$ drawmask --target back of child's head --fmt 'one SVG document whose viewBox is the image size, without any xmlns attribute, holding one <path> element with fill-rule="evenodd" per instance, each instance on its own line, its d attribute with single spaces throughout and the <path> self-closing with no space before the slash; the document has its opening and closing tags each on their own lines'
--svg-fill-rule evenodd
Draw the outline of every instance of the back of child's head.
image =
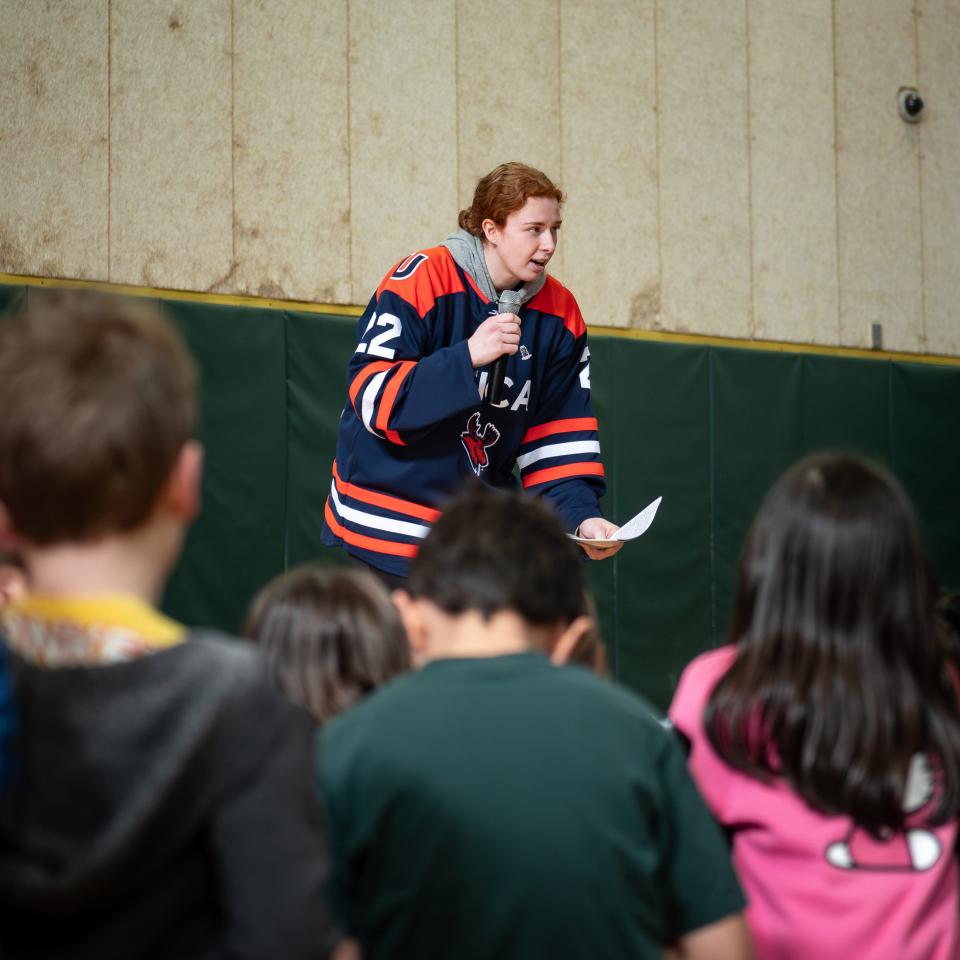
<svg viewBox="0 0 960 960">
<path fill-rule="evenodd" d="M 534 626 L 571 622 L 582 612 L 585 583 L 581 552 L 566 535 L 556 514 L 546 502 L 520 494 L 497 491 L 476 484 L 448 503 L 411 564 L 408 588 L 411 596 L 425 598 L 447 613 L 457 615 L 474 610 L 487 619 L 499 611 L 512 611 Z"/>
<path fill-rule="evenodd" d="M 860 458 L 841 454 L 820 454 L 797 463 L 771 488 L 748 535 L 738 573 L 730 639 L 739 646 L 734 664 L 714 690 L 707 708 L 707 725 L 713 745 L 729 763 L 756 776 L 783 775 L 812 806 L 830 813 L 846 814 L 872 832 L 902 827 L 904 790 L 911 757 L 919 751 L 930 755 L 938 772 L 938 821 L 960 811 L 960 734 L 956 692 L 943 668 L 943 653 L 934 622 L 935 588 L 908 498 L 890 474 Z"/>
<path fill-rule="evenodd" d="M 322 723 L 349 707 L 398 674 L 410 669 L 410 651 L 402 622 L 385 588 L 372 574 L 361 570 L 303 566 L 281 575 L 266 585 L 252 602 L 244 634 L 263 645 L 269 655 L 278 681 L 285 694 Z"/>
<path fill-rule="evenodd" d="M 151 303 L 80 291 L 64 291 L 55 297 L 31 298 L 19 313 L 0 322 L 0 499 L 18 536 L 39 547 L 65 542 L 86 543 L 106 535 L 134 530 L 149 518 L 183 445 L 190 439 L 195 423 L 195 368 L 181 340 Z"/>
</svg>

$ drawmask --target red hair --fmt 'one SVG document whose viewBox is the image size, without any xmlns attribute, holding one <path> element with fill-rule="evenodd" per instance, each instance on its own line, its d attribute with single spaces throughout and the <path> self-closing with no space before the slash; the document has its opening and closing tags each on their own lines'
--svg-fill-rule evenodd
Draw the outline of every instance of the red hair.
<svg viewBox="0 0 960 960">
<path fill-rule="evenodd" d="M 516 162 L 500 164 L 478 182 L 471 206 L 460 211 L 458 221 L 460 227 L 478 237 L 482 236 L 482 222 L 488 218 L 502 228 L 509 214 L 519 209 L 532 197 L 549 197 L 562 204 L 565 198 L 563 192 L 542 172 L 528 165 Z"/>
</svg>

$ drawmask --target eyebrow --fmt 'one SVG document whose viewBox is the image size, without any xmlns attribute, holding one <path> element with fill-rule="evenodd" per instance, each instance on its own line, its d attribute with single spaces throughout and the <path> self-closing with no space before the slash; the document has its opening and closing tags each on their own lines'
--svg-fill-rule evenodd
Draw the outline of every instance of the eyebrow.
<svg viewBox="0 0 960 960">
<path fill-rule="evenodd" d="M 547 224 L 543 221 L 526 221 L 522 224 L 525 226 L 544 226 Z M 553 227 L 560 227 L 562 224 L 562 220 L 558 220 L 553 222 Z"/>
</svg>

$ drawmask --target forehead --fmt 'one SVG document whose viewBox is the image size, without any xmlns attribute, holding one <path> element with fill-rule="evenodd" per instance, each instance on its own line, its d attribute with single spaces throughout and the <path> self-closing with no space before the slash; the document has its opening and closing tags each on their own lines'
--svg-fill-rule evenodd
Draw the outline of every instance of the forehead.
<svg viewBox="0 0 960 960">
<path fill-rule="evenodd" d="M 560 206 L 556 199 L 551 197 L 529 197 L 522 207 L 508 215 L 507 222 L 521 224 L 529 223 L 554 225 L 561 223 Z"/>
</svg>

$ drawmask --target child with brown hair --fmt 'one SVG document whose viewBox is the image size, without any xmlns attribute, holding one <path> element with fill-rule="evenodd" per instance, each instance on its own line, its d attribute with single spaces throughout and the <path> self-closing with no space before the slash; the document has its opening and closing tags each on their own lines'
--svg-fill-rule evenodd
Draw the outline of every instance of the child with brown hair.
<svg viewBox="0 0 960 960">
<path fill-rule="evenodd" d="M 321 724 L 351 706 L 395 676 L 410 669 L 410 651 L 400 616 L 382 584 L 368 571 L 304 566 L 280 575 L 265 586 L 252 603 L 244 634 L 265 647 L 281 688 L 291 700 L 305 709 Z"/>
<path fill-rule="evenodd" d="M 322 534 L 324 544 L 339 546 L 394 585 L 401 585 L 420 544 L 448 498 L 473 478 L 500 488 L 515 488 L 514 468 L 524 489 L 551 502 L 569 531 L 607 544 L 582 547 L 592 560 L 613 556 L 622 544 L 608 545 L 617 525 L 603 518 L 599 501 L 605 488 L 597 420 L 591 407 L 589 350 L 586 325 L 574 295 L 547 270 L 558 244 L 564 193 L 545 173 L 521 162 L 500 163 L 477 183 L 471 205 L 459 213 L 459 230 L 440 244 L 412 253 L 389 269 L 358 322 L 356 348 L 347 366 L 348 385 Z M 503 384 L 503 397 L 494 395 L 497 380 Z"/>
<path fill-rule="evenodd" d="M 201 447 L 193 440 L 196 374 L 182 341 L 149 305 L 77 294 L 43 305 L 33 302 L 0 325 L 0 536 L 18 547 L 30 573 L 30 593 L 5 609 L 4 626 L 19 723 L 15 747 L 16 782 L 0 799 L 0 940 L 5 958 L 205 957 L 325 957 L 336 939 L 324 902 L 326 851 L 322 820 L 308 772 L 312 725 L 276 691 L 265 658 L 253 646 L 206 631 L 191 631 L 159 613 L 154 606 L 200 503 Z"/>
</svg>

